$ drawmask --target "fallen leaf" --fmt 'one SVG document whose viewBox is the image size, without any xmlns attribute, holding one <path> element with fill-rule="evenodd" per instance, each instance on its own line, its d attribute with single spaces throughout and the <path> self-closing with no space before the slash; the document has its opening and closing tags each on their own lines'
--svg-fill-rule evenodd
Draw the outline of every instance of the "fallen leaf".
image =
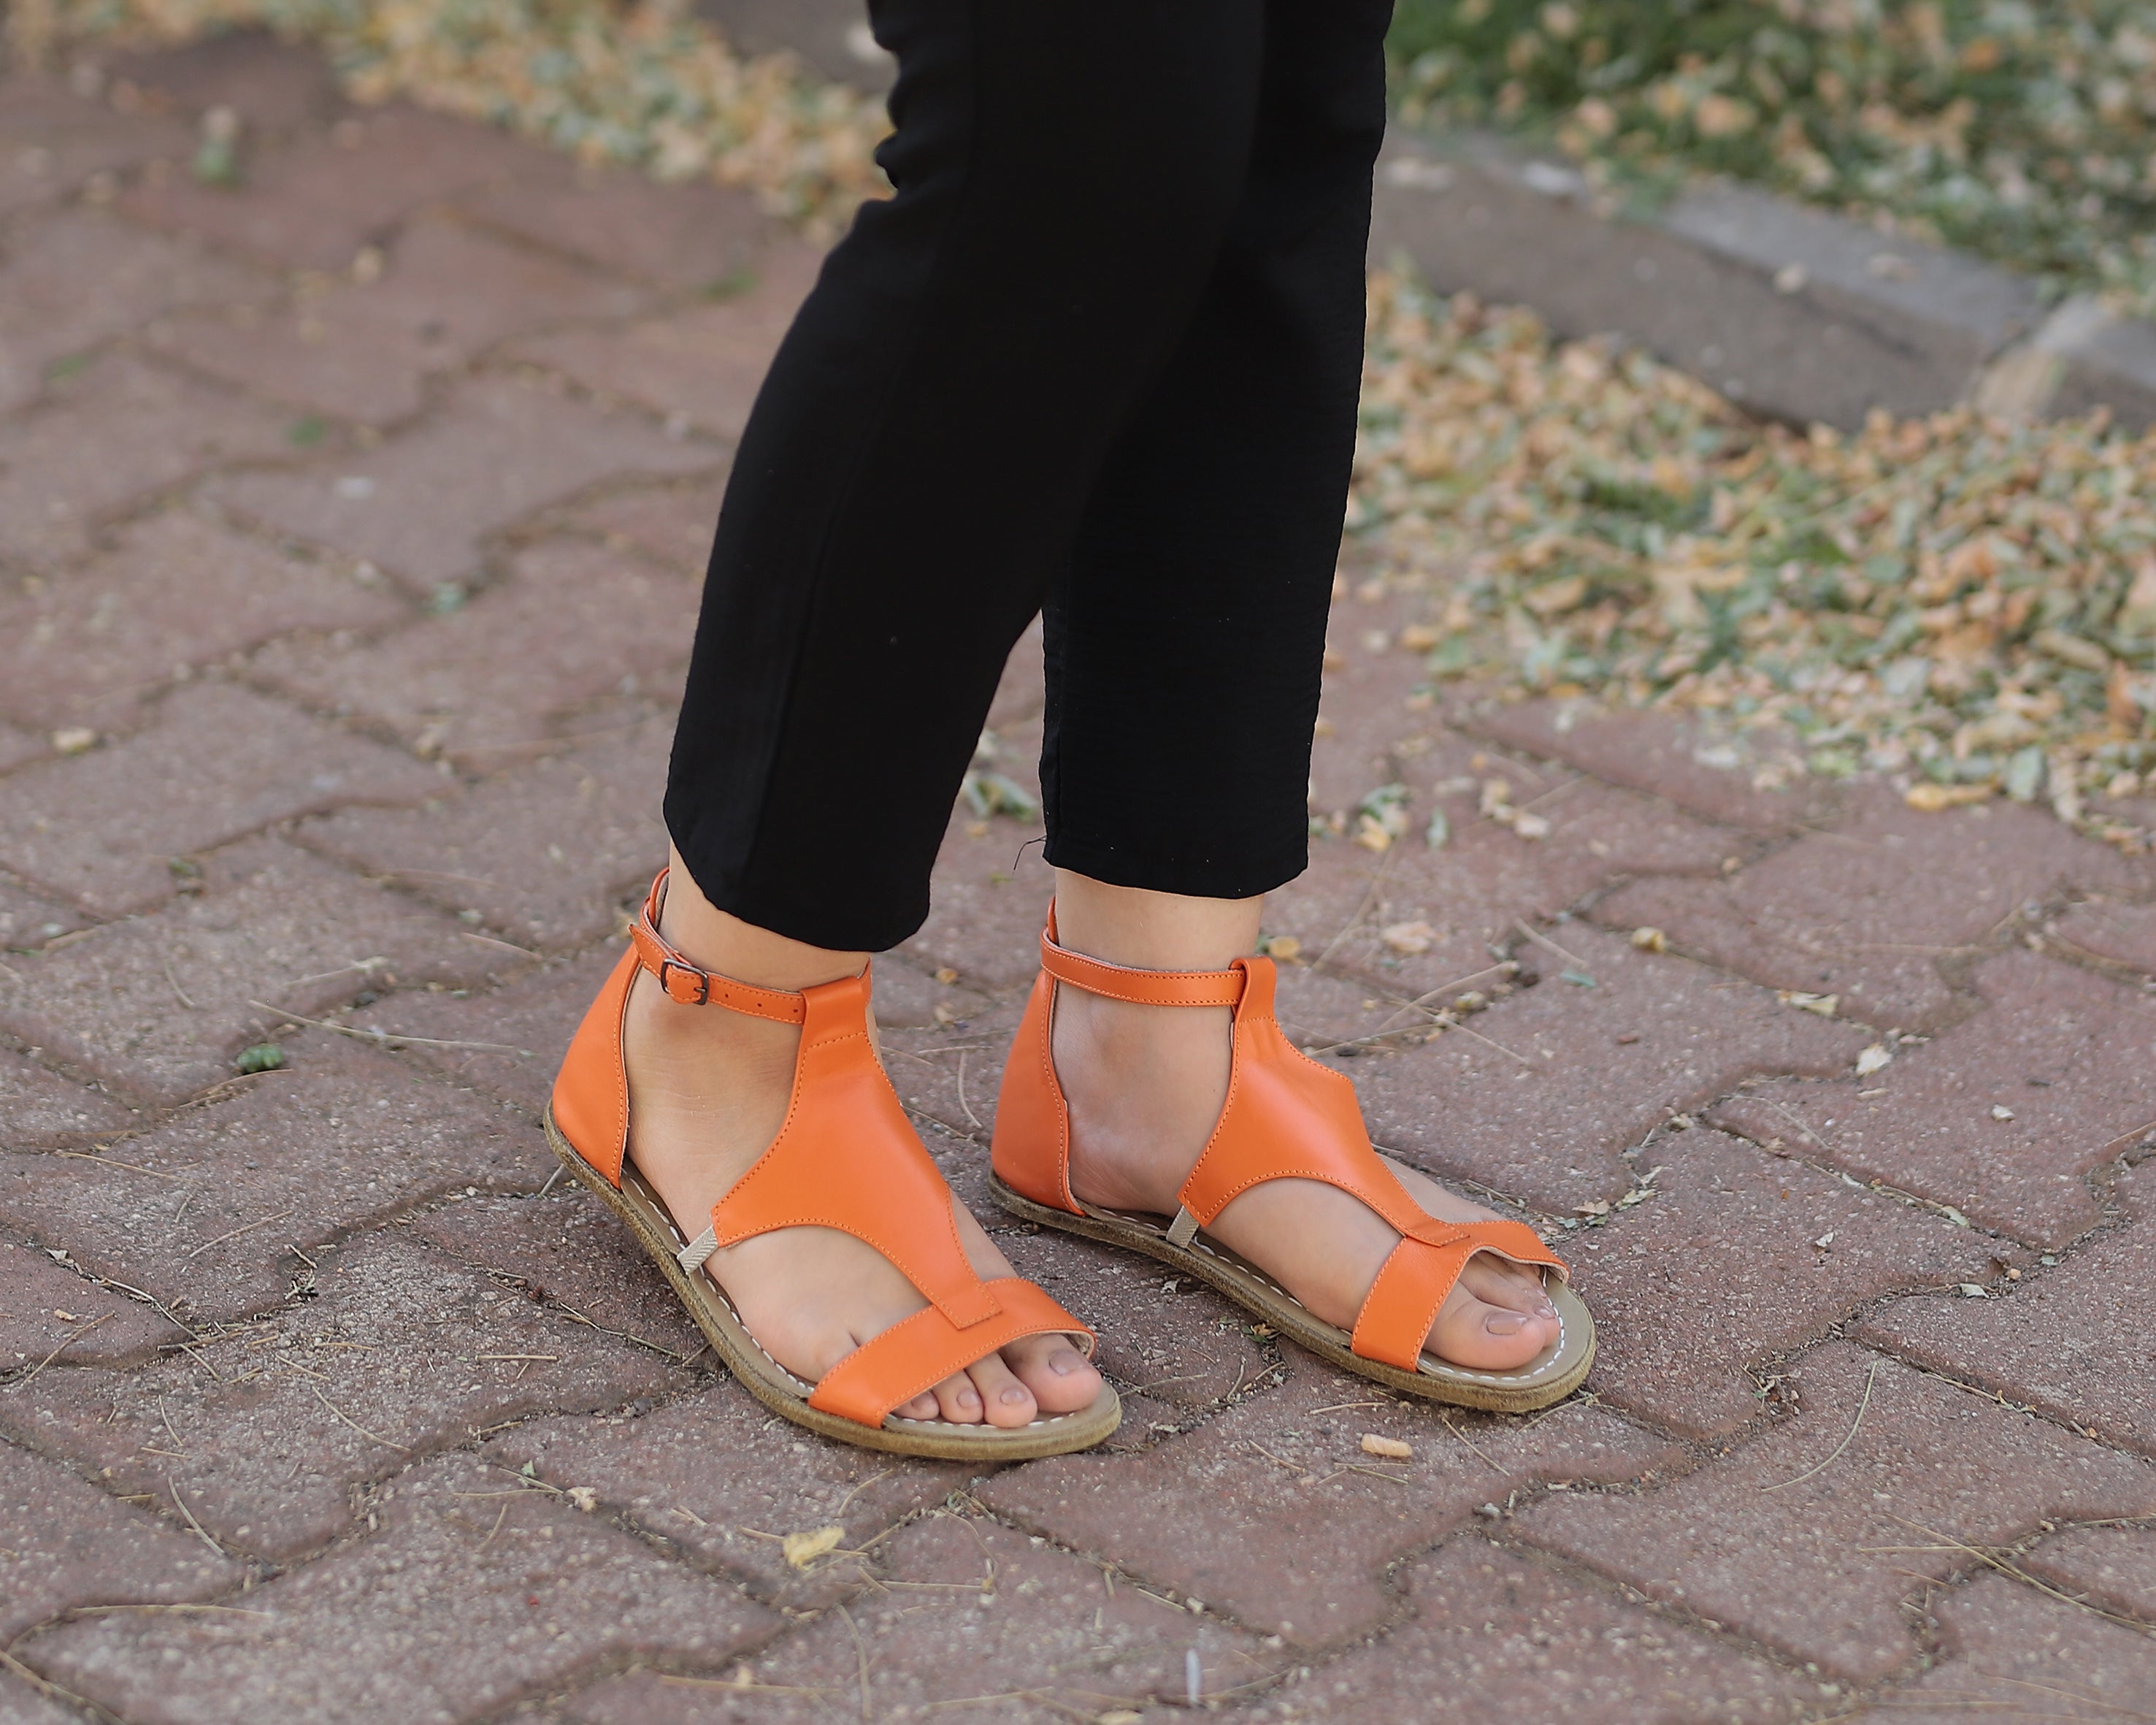
<svg viewBox="0 0 2156 1725">
<path fill-rule="evenodd" d="M 1989 801 L 1994 793 L 1994 787 L 1988 784 L 1943 785 L 1926 781 L 1912 785 L 1903 797 L 1907 806 L 1923 812 L 1938 812 L 1958 806 Z"/>
<path fill-rule="evenodd" d="M 1855 1064 L 1857 1077 L 1867 1077 L 1881 1070 L 1892 1063 L 1894 1055 L 1883 1043 L 1875 1043 L 1861 1052 Z"/>
<path fill-rule="evenodd" d="M 1834 1017 L 1838 1012 L 1839 995 L 1823 995 L 1796 991 L 1781 991 L 1777 996 L 1782 1002 L 1825 1017 Z"/>
<path fill-rule="evenodd" d="M 1435 931 L 1426 920 L 1415 920 L 1389 924 L 1382 929 L 1380 937 L 1383 944 L 1395 952 L 1408 955 L 1419 955 L 1430 950 L 1436 940 Z"/>
<path fill-rule="evenodd" d="M 598 1507 L 598 1496 L 596 1489 L 589 1486 L 573 1486 L 566 1489 L 563 1494 L 578 1510 L 585 1513 L 593 1513 Z"/>
<path fill-rule="evenodd" d="M 1643 926 L 1634 929 L 1630 936 L 1631 945 L 1638 950 L 1656 953 L 1665 953 L 1667 950 L 1667 939 L 1663 930 L 1651 926 Z"/>
<path fill-rule="evenodd" d="M 1372 1434 L 1365 1434 L 1361 1437 L 1360 1446 L 1363 1452 L 1372 1455 L 1397 1460 L 1410 1459 L 1413 1454 L 1412 1446 L 1406 1442 Z"/>
<path fill-rule="evenodd" d="M 1990 1116 L 1994 1120 L 2002 1122 L 2011 1121 L 2015 1117 L 2012 1110 L 2002 1105 L 1994 1105 L 1989 1109 Z"/>
<path fill-rule="evenodd" d="M 834 1524 L 813 1530 L 787 1534 L 781 1543 L 785 1561 L 793 1568 L 803 1568 L 836 1547 L 844 1536 L 843 1527 Z"/>
</svg>

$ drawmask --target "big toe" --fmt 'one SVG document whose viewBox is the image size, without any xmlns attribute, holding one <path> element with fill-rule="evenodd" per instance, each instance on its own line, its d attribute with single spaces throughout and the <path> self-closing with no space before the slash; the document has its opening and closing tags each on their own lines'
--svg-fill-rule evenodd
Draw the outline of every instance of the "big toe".
<svg viewBox="0 0 2156 1725">
<path fill-rule="evenodd" d="M 1431 1352 L 1455 1364 L 1479 1370 L 1506 1370 L 1522 1366 L 1537 1357 L 1557 1337 L 1555 1320 L 1484 1301 L 1463 1289 L 1456 1289 L 1447 1300 L 1430 1331 L 1428 1346 Z"/>
<path fill-rule="evenodd" d="M 1091 1405 L 1099 1394 L 1103 1383 L 1100 1374 L 1063 1335 L 1024 1337 L 1003 1350 L 1003 1357 L 1017 1379 L 1029 1390 L 1040 1411 L 1051 1415 L 1074 1412 Z"/>
</svg>

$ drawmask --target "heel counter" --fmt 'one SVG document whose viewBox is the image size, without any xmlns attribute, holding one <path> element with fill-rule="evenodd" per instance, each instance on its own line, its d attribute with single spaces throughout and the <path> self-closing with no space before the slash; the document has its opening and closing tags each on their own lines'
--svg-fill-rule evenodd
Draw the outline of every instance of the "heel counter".
<svg viewBox="0 0 2156 1725">
<path fill-rule="evenodd" d="M 992 1167 L 1005 1185 L 1034 1202 L 1079 1214 L 1079 1207 L 1070 1192 L 1068 1178 L 1069 1130 L 1067 1108 L 1054 1070 L 1050 1043 L 1055 981 L 1044 971 L 1036 980 L 1004 1068 L 992 1141 Z"/>
<path fill-rule="evenodd" d="M 629 993 L 639 967 L 633 947 L 622 956 L 584 1016 L 562 1059 L 552 1092 L 551 1113 L 557 1131 L 586 1162 L 619 1187 L 627 1146 L 629 1104 L 622 1040 L 623 1023 Z"/>
</svg>

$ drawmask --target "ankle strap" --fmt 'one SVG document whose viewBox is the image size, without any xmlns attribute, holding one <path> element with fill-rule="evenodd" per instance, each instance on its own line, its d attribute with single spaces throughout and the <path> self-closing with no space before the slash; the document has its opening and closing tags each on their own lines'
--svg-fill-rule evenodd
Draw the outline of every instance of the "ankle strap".
<svg viewBox="0 0 2156 1725">
<path fill-rule="evenodd" d="M 1244 960 L 1222 971 L 1163 971 L 1116 965 L 1074 952 L 1057 944 L 1052 909 L 1049 925 L 1040 939 L 1041 963 L 1048 975 L 1091 993 L 1130 1002 L 1159 1006 L 1237 1007 L 1242 1002 L 1248 979 Z"/>
<path fill-rule="evenodd" d="M 803 1024 L 807 1008 L 803 994 L 749 985 L 698 967 L 663 939 L 658 929 L 669 871 L 663 868 L 657 875 L 637 921 L 631 925 L 629 935 L 641 967 L 653 974 L 670 999 L 678 1004 L 701 1005 L 716 1003 L 735 1011 L 784 1023 Z"/>
</svg>

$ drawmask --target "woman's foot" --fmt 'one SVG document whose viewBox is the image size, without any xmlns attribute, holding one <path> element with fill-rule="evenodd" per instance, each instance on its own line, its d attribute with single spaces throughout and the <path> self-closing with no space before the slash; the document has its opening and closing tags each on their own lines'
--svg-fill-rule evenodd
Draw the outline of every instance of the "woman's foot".
<svg viewBox="0 0 2156 1725">
<path fill-rule="evenodd" d="M 1073 1194 L 1095 1206 L 1173 1215 L 1181 1187 L 1209 1139 L 1228 1095 L 1230 1015 L 1226 1008 L 1141 1006 L 1065 986 L 1056 996 L 1052 1053 L 1070 1114 L 1070 1181 Z M 1254 1187 L 1233 1200 L 1207 1228 L 1208 1235 L 1267 1273 L 1317 1318 L 1351 1330 L 1367 1291 L 1399 1236 L 1351 1193 L 1318 1182 L 1285 1178 Z M 1260 901 L 1199 899 L 1113 887 L 1065 872 L 1059 873 L 1056 919 L 1064 946 L 1110 962 L 1152 970 L 1220 970 L 1255 945 Z M 1528 1363 L 1558 1338 L 1558 1318 L 1537 1273 L 1486 1252 L 1472 1258 L 1438 1313 L 1425 1347 L 1433 1355 L 1473 1370 L 1510 1370 Z M 1414 1201 L 1440 1219 L 1465 1223 L 1494 1216 L 1411 1168 L 1389 1163 Z"/>
<path fill-rule="evenodd" d="M 799 1029 L 712 1006 L 680 1006 L 642 976 L 631 992 L 623 1040 L 632 1099 L 629 1158 L 689 1237 L 702 1231 L 711 1209 L 775 1139 L 788 1115 Z M 928 1303 L 896 1268 L 865 1243 L 833 1229 L 800 1227 L 758 1236 L 714 1254 L 705 1266 L 727 1293 L 747 1329 L 780 1365 L 812 1383 L 857 1347 Z M 901 1417 L 1014 1428 L 1092 1404 L 1101 1378 L 1064 1336 L 1024 1337 L 895 1410 Z M 672 945 L 714 971 L 767 987 L 795 990 L 858 973 L 866 955 L 834 953 L 784 939 L 726 915 L 705 900 L 675 855 L 660 930 Z M 961 1241 L 975 1271 L 985 1279 L 1015 1273 L 972 1217 L 953 1202 Z"/>
</svg>

